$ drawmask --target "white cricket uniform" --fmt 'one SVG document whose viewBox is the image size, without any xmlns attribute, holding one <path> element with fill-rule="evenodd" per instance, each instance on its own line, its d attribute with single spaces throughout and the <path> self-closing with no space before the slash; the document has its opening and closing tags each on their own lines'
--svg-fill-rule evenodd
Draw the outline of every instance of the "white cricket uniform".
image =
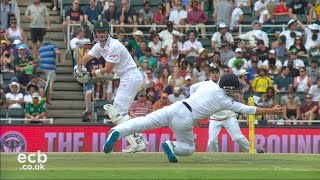
<svg viewBox="0 0 320 180">
<path fill-rule="evenodd" d="M 246 137 L 243 135 L 241 131 L 238 123 L 236 117 L 236 113 L 232 111 L 228 110 L 222 110 L 210 116 L 209 126 L 208 131 L 209 136 L 208 141 L 208 150 L 211 152 L 219 152 L 218 138 L 219 132 L 220 132 L 222 127 L 224 127 L 230 135 L 233 141 L 238 142 L 241 147 L 244 151 L 248 152 L 250 144 Z"/>
<path fill-rule="evenodd" d="M 187 99 L 175 103 L 153 112 L 144 117 L 138 117 L 112 128 L 112 130 L 116 130 L 121 133 L 119 138 L 149 129 L 158 128 L 168 126 L 175 133 L 176 141 L 172 141 L 175 147 L 174 152 L 176 155 L 185 156 L 191 155 L 195 150 L 193 131 L 194 124 L 202 119 L 210 117 L 213 114 L 219 111 L 227 109 L 237 112 L 251 114 L 255 114 L 257 108 L 253 106 L 248 106 L 235 101 L 233 99 L 226 95 L 225 91 L 212 81 L 205 81 L 192 85 L 190 88 L 190 92 L 191 96 Z M 184 103 L 188 104 L 190 111 L 187 107 Z"/>
<path fill-rule="evenodd" d="M 100 43 L 96 43 L 93 47 L 88 53 L 91 56 L 98 58 L 102 57 L 108 62 L 114 63 L 113 72 L 120 75 L 120 84 L 115 97 L 114 102 L 115 107 L 121 114 L 128 113 L 128 110 L 141 86 L 143 85 L 143 78 L 134 61 L 127 49 L 123 46 L 121 42 L 109 36 L 105 45 L 104 48 L 100 48 Z"/>
</svg>

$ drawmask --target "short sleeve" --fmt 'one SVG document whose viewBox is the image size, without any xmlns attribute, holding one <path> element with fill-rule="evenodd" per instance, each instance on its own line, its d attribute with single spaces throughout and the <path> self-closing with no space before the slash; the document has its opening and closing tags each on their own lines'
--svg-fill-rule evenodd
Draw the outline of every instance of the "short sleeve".
<svg viewBox="0 0 320 180">
<path fill-rule="evenodd" d="M 88 52 L 89 55 L 94 57 L 98 59 L 99 57 L 100 59 L 101 55 L 99 52 L 99 43 L 95 44 L 93 48 Z"/>
</svg>

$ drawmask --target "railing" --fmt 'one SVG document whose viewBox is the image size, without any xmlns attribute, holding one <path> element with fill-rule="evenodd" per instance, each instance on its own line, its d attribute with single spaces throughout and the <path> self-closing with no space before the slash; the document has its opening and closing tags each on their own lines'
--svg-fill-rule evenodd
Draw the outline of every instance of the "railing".
<svg viewBox="0 0 320 180">
<path fill-rule="evenodd" d="M 115 31 L 115 28 L 122 27 L 127 28 L 131 28 L 135 27 L 140 28 L 155 28 L 155 30 L 158 28 L 162 28 L 167 26 L 165 25 L 124 25 L 115 25 L 111 24 L 110 27 L 110 35 L 113 35 Z M 67 29 L 67 50 L 69 53 L 70 49 L 70 45 L 69 43 L 71 39 L 71 35 L 73 33 L 69 31 L 72 29 L 74 28 L 72 27 L 78 27 L 81 25 L 79 24 L 68 24 Z M 279 25 L 263 25 L 264 28 L 282 28 L 282 31 L 286 30 L 287 26 L 286 24 L 283 24 Z M 192 27 L 184 25 L 180 25 L 175 27 L 187 27 L 191 29 L 194 28 L 199 32 L 199 36 L 203 35 L 199 30 L 200 26 L 192 26 Z M 239 32 L 239 35 L 243 34 L 243 28 L 247 27 L 251 27 L 251 25 L 241 25 L 241 24 L 237 26 L 234 27 L 239 27 L 238 34 Z M 216 28 L 216 25 L 205 25 L 206 28 Z M 211 34 L 204 34 L 207 35 L 213 35 Z M 125 34 L 128 35 L 133 35 L 131 34 Z M 268 35 L 272 35 L 274 34 L 270 34 Z M 146 35 L 148 35 L 147 33 Z"/>
<path fill-rule="evenodd" d="M 26 121 L 26 119 L 20 118 L 0 118 L 0 121 L 8 121 L 9 124 L 13 123 L 11 122 L 14 121 Z M 53 118 L 48 118 L 50 119 L 39 119 L 39 121 L 46 121 L 50 123 L 51 124 L 53 124 Z"/>
</svg>

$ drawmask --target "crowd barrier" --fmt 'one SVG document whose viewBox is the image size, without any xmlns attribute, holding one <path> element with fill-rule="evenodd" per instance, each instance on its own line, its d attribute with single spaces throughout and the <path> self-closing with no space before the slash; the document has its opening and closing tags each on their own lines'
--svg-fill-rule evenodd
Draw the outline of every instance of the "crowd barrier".
<svg viewBox="0 0 320 180">
<path fill-rule="evenodd" d="M 35 152 L 40 149 L 43 152 L 102 152 L 102 148 L 107 136 L 110 127 L 103 125 L 34 125 L 5 125 L 0 127 L 0 152 Z M 318 127 L 313 128 L 304 126 L 306 127 L 255 127 L 255 148 L 263 150 L 268 153 L 297 153 L 320 154 L 320 132 Z M 152 130 L 144 131 L 143 133 L 150 143 L 147 148 L 146 152 L 162 152 L 161 144 L 168 139 L 175 140 L 172 131 L 168 128 L 159 128 Z M 224 128 L 219 135 L 220 152 L 241 152 L 240 148 L 238 144 L 233 141 Z M 195 143 L 197 152 L 207 152 L 208 128 L 194 128 Z M 117 142 L 114 151 L 119 152 L 128 145 L 124 138 L 123 140 Z M 244 135 L 248 137 L 248 128 L 241 128 Z"/>
</svg>

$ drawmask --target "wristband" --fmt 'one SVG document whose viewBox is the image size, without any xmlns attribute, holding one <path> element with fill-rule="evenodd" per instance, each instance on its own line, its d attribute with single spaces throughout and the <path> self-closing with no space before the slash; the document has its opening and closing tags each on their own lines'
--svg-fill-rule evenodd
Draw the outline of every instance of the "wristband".
<svg viewBox="0 0 320 180">
<path fill-rule="evenodd" d="M 101 75 L 101 70 L 99 69 L 97 70 L 95 70 L 95 72 L 96 76 L 100 78 L 103 77 L 104 77 L 102 73 Z"/>
</svg>

